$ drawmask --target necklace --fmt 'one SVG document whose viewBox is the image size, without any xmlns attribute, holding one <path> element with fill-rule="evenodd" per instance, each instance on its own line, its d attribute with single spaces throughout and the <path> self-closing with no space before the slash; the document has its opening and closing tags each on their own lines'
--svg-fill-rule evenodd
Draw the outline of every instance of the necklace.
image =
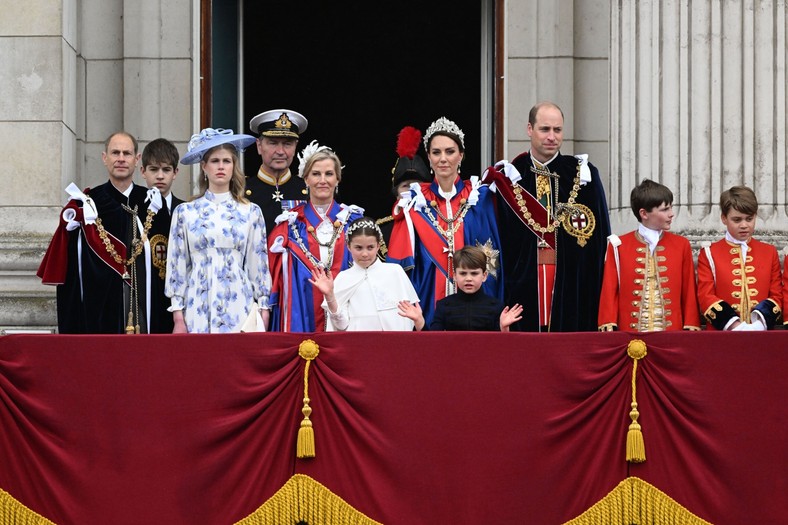
<svg viewBox="0 0 788 525">
<path fill-rule="evenodd" d="M 142 236 L 138 237 L 138 228 L 137 224 L 138 208 L 137 204 L 133 209 L 122 203 L 122 209 L 132 216 L 132 248 L 130 257 L 125 260 L 119 255 L 106 230 L 103 226 L 101 219 L 97 218 L 95 223 L 100 237 L 107 251 L 117 264 L 122 264 L 127 268 L 122 279 L 130 279 L 130 301 L 125 332 L 129 334 L 139 334 L 141 330 L 140 326 L 139 297 L 136 267 L 136 260 L 142 251 L 145 241 L 150 230 L 155 213 L 148 208 Z"/>
<path fill-rule="evenodd" d="M 315 257 L 308 248 L 300 235 L 296 223 L 290 224 L 290 229 L 294 239 L 301 250 L 315 268 L 321 267 L 328 270 L 332 267 L 336 241 L 342 228 L 342 224 L 338 219 L 334 224 L 334 231 L 330 241 L 327 243 L 321 243 L 315 233 L 314 229 L 311 225 L 307 226 L 307 230 L 318 243 L 321 246 L 328 248 L 327 262 L 324 262 Z"/>
<path fill-rule="evenodd" d="M 141 238 L 137 239 L 137 225 L 136 220 L 132 220 L 132 227 L 133 231 L 132 238 L 132 252 L 130 257 L 125 260 L 119 255 L 106 230 L 103 226 L 101 218 L 97 218 L 95 222 L 99 236 L 104 244 L 105 248 L 112 258 L 119 264 L 123 264 L 128 267 L 133 263 L 140 254 L 143 248 L 145 239 L 146 239 L 152 225 L 154 214 L 152 210 L 148 209 L 143 231 Z M 125 205 L 122 205 L 123 209 L 136 218 L 137 214 L 137 205 L 132 209 Z"/>
<path fill-rule="evenodd" d="M 436 200 L 430 201 L 430 208 L 425 207 L 423 211 L 432 224 L 444 238 L 447 244 L 447 255 L 448 261 L 446 288 L 446 296 L 456 293 L 456 284 L 454 280 L 454 268 L 453 257 L 455 249 L 455 235 L 464 220 L 465 216 L 469 210 L 470 206 L 465 198 L 460 199 L 460 207 L 456 216 L 449 219 L 441 213 Z M 443 220 L 447 225 L 447 229 L 443 228 L 437 218 L 432 213 L 431 208 L 435 210 L 439 218 Z M 451 205 L 449 200 L 447 200 L 447 206 Z"/>
<path fill-rule="evenodd" d="M 334 228 L 331 239 L 325 243 L 321 242 L 317 236 L 315 228 L 311 225 L 307 226 L 307 230 L 316 242 L 321 246 L 329 248 L 333 247 L 336 240 L 342 228 L 341 222 L 337 220 L 333 225 Z"/>
<path fill-rule="evenodd" d="M 562 213 L 554 214 L 552 220 L 545 227 L 535 221 L 527 207 L 526 202 L 522 195 L 524 190 L 519 183 L 514 185 L 513 191 L 523 218 L 532 229 L 543 235 L 546 233 L 553 233 L 560 226 Z M 561 209 L 571 209 L 575 207 L 575 203 L 580 185 L 580 168 L 578 166 L 576 175 L 573 182 L 573 187 L 570 193 L 567 203 L 557 208 Z M 530 170 L 538 176 L 546 176 L 554 180 L 554 187 L 555 195 L 558 196 L 558 175 L 551 172 L 547 168 L 539 169 L 532 166 Z"/>
</svg>

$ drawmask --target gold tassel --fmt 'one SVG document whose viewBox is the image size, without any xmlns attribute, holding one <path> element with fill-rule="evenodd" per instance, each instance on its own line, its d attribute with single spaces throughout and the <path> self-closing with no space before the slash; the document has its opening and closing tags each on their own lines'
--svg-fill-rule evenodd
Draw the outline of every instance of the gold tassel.
<svg viewBox="0 0 788 525">
<path fill-rule="evenodd" d="M 636 398 L 636 377 L 638 361 L 646 356 L 647 352 L 646 344 L 642 340 L 634 339 L 628 343 L 627 353 L 633 360 L 632 379 L 631 383 L 632 387 L 632 395 L 631 410 L 629 414 L 632 421 L 627 432 L 626 449 L 626 461 L 636 463 L 640 463 L 645 462 L 646 458 L 645 453 L 645 446 L 641 426 L 637 421 L 640 414 L 637 408 L 638 406 Z"/>
<path fill-rule="evenodd" d="M 637 408 L 637 403 L 633 401 L 630 415 L 632 422 L 628 428 L 626 447 L 626 459 L 630 462 L 640 463 L 645 461 L 645 446 L 640 424 L 636 421 L 639 415 Z"/>
<path fill-rule="evenodd" d="M 315 457 L 314 431 L 312 423 L 309 417 L 311 414 L 311 409 L 309 406 L 309 398 L 305 397 L 303 401 L 304 405 L 302 411 L 304 418 L 301 422 L 297 437 L 297 458 L 310 458 Z M 305 368 L 309 368 L 309 362 L 308 361 Z"/>
<path fill-rule="evenodd" d="M 315 442 L 314 429 L 310 417 L 312 410 L 309 404 L 310 400 L 308 393 L 308 375 L 311 362 L 316 358 L 319 353 L 319 347 L 313 340 L 307 339 L 302 342 L 299 346 L 299 355 L 306 361 L 304 371 L 304 393 L 302 413 L 304 418 L 301 422 L 297 437 L 297 458 L 310 458 L 315 457 Z"/>
</svg>

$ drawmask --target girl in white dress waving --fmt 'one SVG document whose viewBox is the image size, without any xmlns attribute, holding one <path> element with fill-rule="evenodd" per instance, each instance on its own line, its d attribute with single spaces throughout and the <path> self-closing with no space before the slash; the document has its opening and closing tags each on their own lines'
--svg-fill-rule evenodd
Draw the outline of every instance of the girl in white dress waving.
<svg viewBox="0 0 788 525">
<path fill-rule="evenodd" d="M 346 242 L 353 259 L 353 265 L 338 274 L 335 280 L 320 267 L 313 269 L 311 283 L 325 296 L 322 305 L 327 314 L 328 331 L 401 331 L 422 330 L 424 323 L 418 297 L 413 286 L 401 266 L 380 261 L 377 255 L 383 235 L 374 221 L 366 216 L 352 222 L 347 229 Z"/>
</svg>

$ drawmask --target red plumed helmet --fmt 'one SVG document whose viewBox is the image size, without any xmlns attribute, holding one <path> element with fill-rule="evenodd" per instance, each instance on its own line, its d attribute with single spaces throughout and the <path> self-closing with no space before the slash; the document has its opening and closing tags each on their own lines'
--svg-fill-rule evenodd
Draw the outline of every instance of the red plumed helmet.
<svg viewBox="0 0 788 525">
<path fill-rule="evenodd" d="M 398 133 L 397 147 L 396 151 L 399 157 L 406 157 L 412 160 L 418 149 L 422 135 L 421 131 L 414 127 L 410 126 L 406 126 Z"/>
<path fill-rule="evenodd" d="M 396 189 L 403 181 L 422 182 L 430 182 L 432 178 L 423 159 L 417 153 L 420 146 L 422 135 L 420 130 L 411 126 L 406 126 L 398 133 L 397 147 L 396 151 L 399 157 L 395 165 L 392 170 L 392 190 L 396 193 Z"/>
</svg>

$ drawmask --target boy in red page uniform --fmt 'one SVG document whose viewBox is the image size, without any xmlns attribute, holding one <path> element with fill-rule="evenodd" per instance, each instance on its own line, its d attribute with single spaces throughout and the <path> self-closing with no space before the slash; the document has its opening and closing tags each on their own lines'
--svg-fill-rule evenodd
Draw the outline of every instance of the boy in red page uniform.
<svg viewBox="0 0 788 525">
<path fill-rule="evenodd" d="M 764 330 L 773 328 L 776 320 L 780 316 L 783 296 L 779 259 L 775 246 L 753 239 L 757 215 L 758 203 L 754 193 L 749 187 L 735 186 L 722 193 L 720 199 L 721 219 L 727 230 L 724 238 L 701 250 L 698 261 L 698 298 L 701 309 L 710 329 L 725 330 Z"/>
<path fill-rule="evenodd" d="M 640 222 L 638 229 L 622 236 L 610 235 L 606 254 L 597 328 L 601 331 L 622 330 L 644 332 L 678 330 L 700 330 L 700 320 L 696 297 L 694 263 L 689 242 L 686 238 L 669 232 L 674 213 L 672 209 L 673 193 L 663 185 L 647 179 L 632 190 L 630 199 L 632 211 Z"/>
</svg>

